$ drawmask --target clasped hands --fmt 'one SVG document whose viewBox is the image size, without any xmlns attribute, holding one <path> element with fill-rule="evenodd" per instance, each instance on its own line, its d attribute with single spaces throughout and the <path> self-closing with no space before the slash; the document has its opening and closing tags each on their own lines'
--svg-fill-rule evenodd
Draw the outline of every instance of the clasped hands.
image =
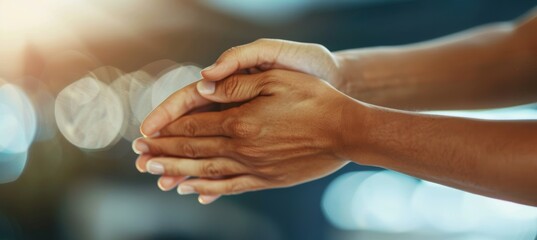
<svg viewBox="0 0 537 240">
<path fill-rule="evenodd" d="M 338 91 L 330 85 L 338 81 L 338 65 L 328 50 L 321 46 L 278 40 L 259 40 L 249 44 L 233 48 L 223 53 L 214 65 L 202 71 L 203 79 L 174 93 L 150 114 L 142 124 L 141 130 L 145 137 L 135 140 L 132 148 L 141 156 L 135 161 L 139 171 L 161 176 L 158 181 L 158 186 L 165 191 L 177 188 L 179 194 L 198 194 L 200 203 L 209 204 L 221 196 L 263 189 L 286 187 L 317 179 L 333 172 L 348 163 L 345 153 L 345 124 L 341 121 L 347 108 L 356 108 L 358 102 Z"/>
</svg>

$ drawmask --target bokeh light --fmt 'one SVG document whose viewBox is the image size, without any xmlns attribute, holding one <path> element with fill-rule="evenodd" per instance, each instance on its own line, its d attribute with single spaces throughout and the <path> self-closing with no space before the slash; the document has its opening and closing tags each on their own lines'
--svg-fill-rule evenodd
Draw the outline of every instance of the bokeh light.
<svg viewBox="0 0 537 240">
<path fill-rule="evenodd" d="M 409 237 L 402 237 L 398 239 L 412 239 L 421 234 L 425 236 L 444 236 L 449 233 L 464 237 L 460 239 L 502 239 L 533 240 L 537 230 L 537 208 L 482 196 L 466 192 L 427 181 L 418 180 L 406 175 L 386 170 L 377 172 L 368 171 L 347 173 L 336 178 L 329 186 L 323 196 L 322 206 L 324 214 L 334 227 L 344 230 L 356 230 L 383 233 L 415 233 Z"/>
<path fill-rule="evenodd" d="M 35 141 L 47 141 L 52 139 L 57 135 L 57 130 L 55 118 L 54 113 L 55 97 L 49 89 L 47 85 L 43 83 L 41 79 L 33 78 L 25 78 L 23 89 L 27 92 L 30 99 L 34 107 L 36 116 L 37 123 L 36 128 Z"/>
<path fill-rule="evenodd" d="M 24 168 L 26 165 L 27 158 L 28 156 L 27 152 L 13 153 L 0 152 L 0 184 L 12 182 L 17 180 L 23 172 Z"/>
<path fill-rule="evenodd" d="M 180 66 L 166 73 L 159 78 L 154 84 L 152 88 L 152 107 L 155 108 L 173 93 L 178 90 L 192 83 L 201 79 L 201 75 L 200 74 L 201 68 L 191 65 L 183 65 L 185 66 Z"/>
<path fill-rule="evenodd" d="M 124 128 L 122 131 L 122 135 L 126 140 L 131 141 L 142 136 L 139 129 L 141 123 L 143 119 L 151 110 L 150 92 L 153 81 L 149 75 L 142 71 L 137 71 L 137 72 L 126 74 L 114 81 L 111 86 L 121 100 L 124 111 Z"/>
<path fill-rule="evenodd" d="M 355 194 L 353 190 L 358 188 L 363 181 L 376 172 L 372 171 L 363 171 L 361 172 L 352 172 L 343 174 L 333 181 L 327 188 L 324 193 L 322 201 L 322 209 L 326 217 L 338 228 L 348 230 L 353 230 L 358 228 L 357 224 L 354 221 L 353 213 L 349 210 Z"/>
<path fill-rule="evenodd" d="M 463 209 L 468 205 L 463 205 L 464 196 L 464 192 L 458 190 L 434 183 L 423 181 L 416 189 L 413 195 L 412 202 L 409 206 L 418 215 L 426 221 L 428 229 L 431 227 L 437 230 L 445 232 L 465 232 L 476 228 L 476 226 L 479 222 L 479 214 L 475 214 L 471 209 Z"/>
<path fill-rule="evenodd" d="M 146 115 L 173 93 L 201 78 L 199 67 L 191 65 L 180 65 L 170 60 L 161 60 L 145 66 L 141 70 L 125 74 L 119 69 L 107 66 L 98 68 L 89 72 L 85 76 L 64 88 L 58 95 L 55 102 L 55 114 L 56 122 L 60 131 L 70 143 L 78 147 L 87 150 L 104 150 L 114 146 L 121 137 L 131 142 L 141 136 L 139 128 Z"/>
<path fill-rule="evenodd" d="M 152 85 L 154 81 L 153 77 L 144 71 L 139 71 L 129 74 L 132 78 L 130 82 L 129 93 L 129 100 L 131 108 L 130 109 L 134 116 L 136 123 L 140 124 L 149 113 L 152 109 L 151 99 L 152 89 Z"/>
<path fill-rule="evenodd" d="M 55 105 L 55 114 L 58 127 L 61 133 L 73 144 L 81 148 L 90 150 L 107 148 L 116 142 L 123 126 L 124 114 L 120 100 L 116 93 L 107 85 L 91 76 L 87 76 L 69 85 L 58 94 Z"/>
<path fill-rule="evenodd" d="M 417 185 L 418 181 L 415 179 L 395 172 L 387 171 L 380 171 L 364 180 L 356 190 L 349 208 L 352 213 L 358 228 L 387 232 L 401 232 L 413 230 L 419 227 L 420 221 L 411 211 L 409 207 L 414 189 Z"/>
<path fill-rule="evenodd" d="M 27 152 L 34 139 L 36 130 L 36 118 L 34 109 L 29 99 L 24 92 L 14 85 L 5 83 L 0 86 L 0 132 L 3 134 L 0 137 L 0 183 L 4 183 L 14 181 L 21 175 L 27 160 Z"/>
</svg>

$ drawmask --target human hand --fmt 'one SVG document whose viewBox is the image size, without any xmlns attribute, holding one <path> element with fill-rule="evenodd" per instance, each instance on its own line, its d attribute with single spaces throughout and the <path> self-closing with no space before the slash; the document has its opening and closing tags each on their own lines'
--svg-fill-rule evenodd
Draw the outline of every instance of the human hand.
<svg viewBox="0 0 537 240">
<path fill-rule="evenodd" d="M 304 43 L 275 39 L 260 39 L 251 43 L 231 48 L 223 53 L 214 64 L 204 69 L 201 73 L 205 80 L 214 81 L 221 80 L 235 73 L 257 73 L 272 69 L 280 69 L 297 71 L 316 76 L 328 82 L 332 85 L 336 87 L 342 83 L 342 79 L 337 58 L 327 49 L 323 45 L 308 43 Z"/>
<path fill-rule="evenodd" d="M 178 188 L 179 194 L 200 193 L 200 202 L 208 203 L 221 194 L 234 194 L 248 191 L 291 186 L 319 178 L 335 171 L 347 163 L 343 153 L 342 124 L 340 120 L 345 108 L 354 101 L 317 78 L 305 74 L 279 70 L 274 70 L 252 75 L 234 75 L 220 82 L 201 81 L 197 85 L 198 91 L 191 85 L 175 93 L 149 115 L 142 125 L 141 130 L 146 135 L 155 135 L 159 137 L 136 140 L 135 147 L 142 155 L 150 173 L 177 177 L 188 176 L 201 177 L 182 181 Z M 184 116 L 189 110 L 211 103 L 246 102 L 239 106 L 220 112 L 207 112 Z"/>
<path fill-rule="evenodd" d="M 174 188 L 179 184 L 185 180 L 189 178 L 189 176 L 168 176 L 164 175 L 158 179 L 157 183 L 160 189 L 164 191 L 168 191 Z M 203 112 L 207 112 L 220 111 L 237 106 L 238 103 L 230 103 L 224 104 L 215 102 L 211 102 L 202 106 L 189 111 L 186 115 L 194 114 Z M 141 154 L 134 163 L 139 172 L 143 173 L 147 172 L 146 164 L 148 159 L 150 159 L 152 156 L 145 154 Z M 195 82 L 190 87 L 195 89 Z"/>
<path fill-rule="evenodd" d="M 176 187 L 179 184 L 189 178 L 189 176 L 162 176 L 158 178 L 157 184 L 160 189 L 164 191 L 169 191 Z M 138 171 L 142 173 L 146 173 L 147 171 L 146 165 L 148 161 L 152 156 L 146 154 L 142 154 L 135 160 L 135 165 Z M 185 114 L 185 115 L 198 113 L 201 112 L 217 111 L 221 108 L 221 104 L 217 103 L 211 103 L 195 110 L 193 110 L 189 113 Z M 133 146 L 135 145 L 137 140 L 133 141 Z M 134 150 L 138 153 L 136 149 Z"/>
</svg>

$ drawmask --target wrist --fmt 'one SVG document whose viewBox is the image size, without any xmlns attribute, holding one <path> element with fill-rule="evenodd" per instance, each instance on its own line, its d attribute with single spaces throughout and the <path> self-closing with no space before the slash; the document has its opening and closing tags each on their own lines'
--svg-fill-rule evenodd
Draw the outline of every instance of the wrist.
<svg viewBox="0 0 537 240">
<path fill-rule="evenodd" d="M 340 52 L 332 52 L 331 54 L 336 66 L 337 76 L 337 77 L 333 79 L 330 83 L 331 85 L 340 91 L 347 94 L 348 92 L 348 85 L 347 87 L 348 78 L 345 73 L 347 71 L 349 63 L 348 59 Z"/>
<path fill-rule="evenodd" d="M 339 78 L 332 85 L 342 92 L 356 99 L 362 100 L 366 100 L 371 93 L 372 87 L 366 78 L 368 69 L 371 68 L 370 64 L 371 60 L 366 49 L 355 50 L 341 51 L 333 53 L 338 68 Z"/>
<path fill-rule="evenodd" d="M 343 159 L 352 161 L 361 164 L 370 165 L 363 160 L 366 159 L 364 156 L 372 154 L 375 148 L 372 147 L 371 135 L 374 128 L 376 115 L 378 110 L 374 106 L 354 100 L 349 98 L 347 102 L 343 104 L 340 123 L 341 123 L 340 132 L 340 147 L 338 150 L 338 156 Z"/>
</svg>

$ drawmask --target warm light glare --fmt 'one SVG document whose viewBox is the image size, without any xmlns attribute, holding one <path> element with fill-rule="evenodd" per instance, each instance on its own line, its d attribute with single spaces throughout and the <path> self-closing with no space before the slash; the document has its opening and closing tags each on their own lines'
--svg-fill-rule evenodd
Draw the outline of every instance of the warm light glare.
<svg viewBox="0 0 537 240">
<path fill-rule="evenodd" d="M 58 1 L 46 1 L 24 0 L 7 0 L 3 1 L 0 1 L 0 31 L 4 34 L 29 34 L 33 31 L 46 30 L 48 25 L 52 24 L 55 8 L 58 7 Z"/>
</svg>

